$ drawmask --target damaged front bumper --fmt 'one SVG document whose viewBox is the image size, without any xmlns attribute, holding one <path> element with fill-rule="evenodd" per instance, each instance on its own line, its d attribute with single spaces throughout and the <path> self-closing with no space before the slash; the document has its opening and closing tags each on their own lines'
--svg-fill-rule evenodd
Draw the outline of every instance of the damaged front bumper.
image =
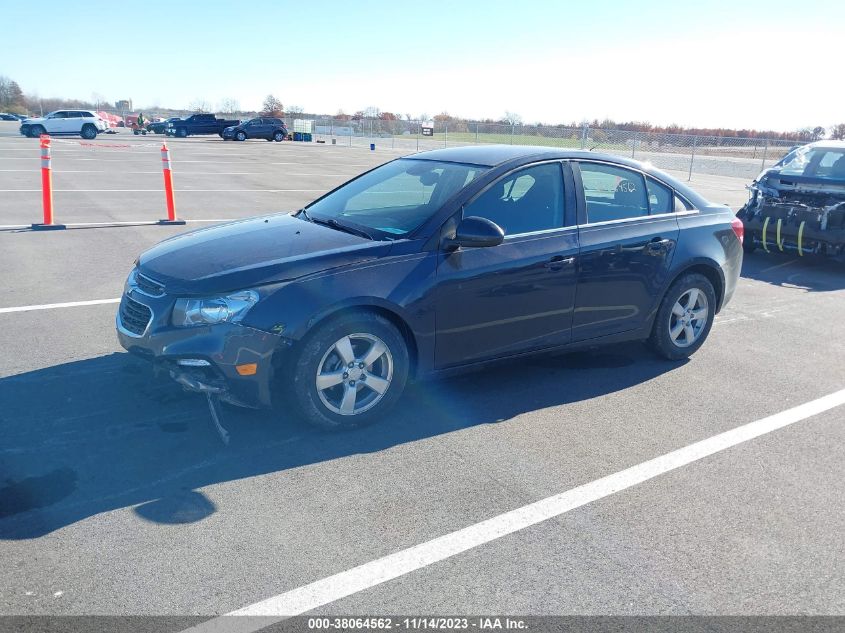
<svg viewBox="0 0 845 633">
<path fill-rule="evenodd" d="M 737 216 L 745 223 L 745 245 L 759 247 L 768 252 L 775 250 L 797 252 L 800 256 L 810 253 L 836 257 L 845 257 L 845 189 L 840 193 L 827 191 L 787 190 L 773 189 L 755 182 L 749 188 L 751 195 L 749 202 L 738 211 Z"/>
<path fill-rule="evenodd" d="M 119 342 L 129 352 L 152 363 L 157 372 L 164 372 L 187 390 L 217 396 L 221 400 L 240 406 L 255 408 L 269 407 L 272 403 L 273 360 L 280 341 L 280 336 L 236 323 L 224 323 L 195 327 L 175 327 L 169 323 L 173 301 L 165 297 L 155 298 L 132 292 L 122 299 L 116 315 L 116 329 Z M 149 321 L 145 329 L 137 324 L 137 316 L 141 311 L 139 304 L 149 312 Z"/>
</svg>

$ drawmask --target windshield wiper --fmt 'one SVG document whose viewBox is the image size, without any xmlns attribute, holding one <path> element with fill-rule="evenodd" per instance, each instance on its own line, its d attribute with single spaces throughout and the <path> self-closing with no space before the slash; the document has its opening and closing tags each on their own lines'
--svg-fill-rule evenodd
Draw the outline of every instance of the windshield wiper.
<svg viewBox="0 0 845 633">
<path fill-rule="evenodd" d="M 322 219 L 311 216 L 307 216 L 311 222 L 320 224 L 374 241 L 376 240 L 371 234 L 362 229 L 342 223 L 335 219 Z"/>
</svg>

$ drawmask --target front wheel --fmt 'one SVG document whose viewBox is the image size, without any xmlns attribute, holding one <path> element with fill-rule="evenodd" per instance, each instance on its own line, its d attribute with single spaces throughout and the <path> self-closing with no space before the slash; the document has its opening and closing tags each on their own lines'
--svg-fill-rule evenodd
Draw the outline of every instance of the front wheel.
<svg viewBox="0 0 845 633">
<path fill-rule="evenodd" d="M 81 135 L 82 139 L 91 140 L 97 137 L 97 128 L 91 124 L 87 124 L 82 127 Z"/>
<path fill-rule="evenodd" d="M 657 313 L 649 341 L 654 350 L 660 355 L 669 360 L 680 360 L 688 357 L 698 350 L 707 338 L 715 317 L 716 297 L 712 283 L 704 276 L 697 273 L 691 273 L 683 276 L 672 284 L 663 299 Z"/>
<path fill-rule="evenodd" d="M 239 130 L 236 134 L 236 139 L 239 141 L 244 141 L 246 140 L 246 136 L 245 132 Z"/>
<path fill-rule="evenodd" d="M 188 133 L 186 128 L 178 128 L 176 131 L 176 136 L 180 138 L 184 138 L 187 137 Z"/>
<path fill-rule="evenodd" d="M 30 127 L 28 133 L 31 138 L 39 138 L 41 135 L 47 133 L 44 127 L 40 125 L 35 125 Z"/>
<path fill-rule="evenodd" d="M 409 371 L 409 356 L 406 343 L 401 333 L 388 319 L 373 313 L 362 312 L 344 315 L 321 325 L 305 344 L 297 362 L 289 371 L 293 394 L 300 409 L 309 423 L 325 429 L 337 430 L 357 428 L 380 420 L 403 393 Z"/>
<path fill-rule="evenodd" d="M 276 131 L 272 139 L 276 142 L 281 142 L 283 141 L 285 136 L 282 132 L 278 131 Z"/>
</svg>

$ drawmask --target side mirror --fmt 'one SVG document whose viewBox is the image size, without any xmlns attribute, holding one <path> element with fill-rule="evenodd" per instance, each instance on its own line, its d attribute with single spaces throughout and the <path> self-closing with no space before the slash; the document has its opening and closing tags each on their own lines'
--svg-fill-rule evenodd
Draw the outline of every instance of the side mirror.
<svg viewBox="0 0 845 633">
<path fill-rule="evenodd" d="M 455 238 L 447 241 L 446 246 L 451 248 L 464 247 L 487 247 L 499 245 L 504 241 L 504 232 L 502 228 L 495 223 L 485 218 L 475 216 L 471 216 L 463 219 L 458 225 L 456 229 Z"/>
</svg>

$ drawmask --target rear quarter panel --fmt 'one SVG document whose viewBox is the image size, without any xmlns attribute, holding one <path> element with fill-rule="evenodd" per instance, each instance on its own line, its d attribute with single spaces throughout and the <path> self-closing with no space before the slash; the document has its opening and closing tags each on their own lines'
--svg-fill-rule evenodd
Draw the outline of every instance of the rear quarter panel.
<svg viewBox="0 0 845 633">
<path fill-rule="evenodd" d="M 709 206 L 699 210 L 699 213 L 684 215 L 678 218 L 680 233 L 677 253 L 673 262 L 674 274 L 669 277 L 673 281 L 686 270 L 697 265 L 709 266 L 717 272 L 721 280 L 721 291 L 717 289 L 718 311 L 722 309 L 730 300 L 735 290 L 741 270 L 743 255 L 742 246 L 731 226 L 734 215 L 730 208 L 719 206 Z"/>
</svg>

